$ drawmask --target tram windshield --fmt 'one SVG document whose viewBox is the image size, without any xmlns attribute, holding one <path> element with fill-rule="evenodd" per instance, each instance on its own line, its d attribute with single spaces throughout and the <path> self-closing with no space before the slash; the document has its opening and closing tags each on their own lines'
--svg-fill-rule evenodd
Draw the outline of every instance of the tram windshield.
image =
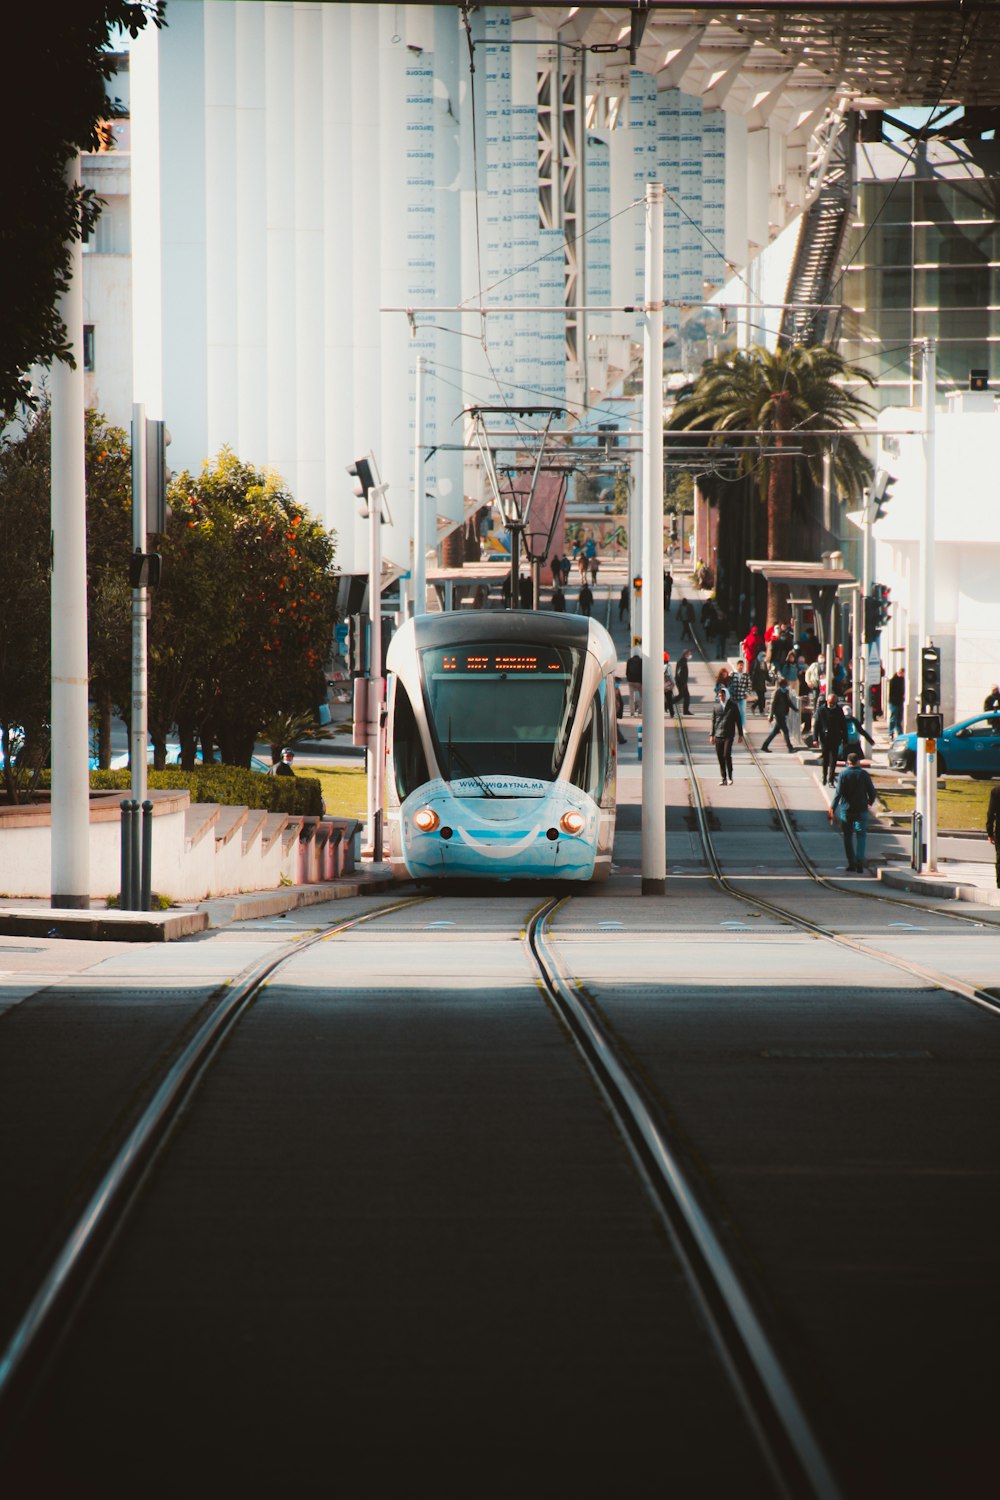
<svg viewBox="0 0 1000 1500">
<path fill-rule="evenodd" d="M 420 653 L 425 700 L 441 774 L 448 780 L 506 775 L 552 781 L 561 767 L 579 693 L 584 653 L 576 647 L 483 642 L 467 647 L 427 648 Z M 486 784 L 483 795 L 499 795 Z"/>
</svg>

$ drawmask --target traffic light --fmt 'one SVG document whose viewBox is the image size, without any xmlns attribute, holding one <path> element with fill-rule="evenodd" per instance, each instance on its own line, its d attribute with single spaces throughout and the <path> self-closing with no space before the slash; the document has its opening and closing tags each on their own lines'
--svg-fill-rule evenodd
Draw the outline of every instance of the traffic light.
<svg viewBox="0 0 1000 1500">
<path fill-rule="evenodd" d="M 166 464 L 166 448 L 172 439 L 162 420 L 146 419 L 146 515 L 147 533 L 158 534 L 165 532 L 170 513 L 166 498 L 167 487 L 173 476 Z"/>
<path fill-rule="evenodd" d="M 367 514 L 369 492 L 376 486 L 369 459 L 361 458 L 347 468 L 347 472 L 354 477 L 354 494 L 364 501 Z"/>
<path fill-rule="evenodd" d="M 367 634 L 368 616 L 360 613 L 351 615 L 349 619 L 348 644 L 348 670 L 352 677 L 365 675 L 367 670 Z"/>
<path fill-rule="evenodd" d="M 940 649 L 932 645 L 921 648 L 921 707 L 925 710 L 934 710 L 940 706 L 940 668 L 941 654 Z"/>
<path fill-rule="evenodd" d="M 634 581 L 633 586 L 634 593 L 637 595 L 641 595 L 642 591 L 643 583 L 641 576 L 637 576 Z"/>
<path fill-rule="evenodd" d="M 871 489 L 871 502 L 873 507 L 872 522 L 876 522 L 882 518 L 891 498 L 891 491 L 895 483 L 895 478 L 884 469 L 880 468 L 875 473 Z"/>
<path fill-rule="evenodd" d="M 877 639 L 879 631 L 879 608 L 878 601 L 875 597 L 869 596 L 863 599 L 864 613 L 864 641 L 869 643 Z"/>
<path fill-rule="evenodd" d="M 878 621 L 880 628 L 884 628 L 890 621 L 892 608 L 889 587 L 884 585 L 876 585 L 876 593 L 879 609 L 879 617 Z"/>
</svg>

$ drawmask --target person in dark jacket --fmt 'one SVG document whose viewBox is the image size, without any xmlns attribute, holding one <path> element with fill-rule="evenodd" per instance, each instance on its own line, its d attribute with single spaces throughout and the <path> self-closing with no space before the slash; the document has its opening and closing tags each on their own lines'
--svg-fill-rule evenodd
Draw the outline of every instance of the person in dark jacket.
<svg viewBox="0 0 1000 1500">
<path fill-rule="evenodd" d="M 989 839 L 994 845 L 995 854 L 996 882 L 1000 889 L 1000 784 L 994 784 L 991 790 L 986 817 L 986 832 Z"/>
<path fill-rule="evenodd" d="M 556 586 L 553 591 L 551 601 L 551 608 L 557 612 L 566 612 L 566 603 L 565 596 L 561 587 Z"/>
<path fill-rule="evenodd" d="M 984 712 L 995 712 L 1000 711 L 1000 685 L 994 684 L 984 701 Z"/>
<path fill-rule="evenodd" d="M 522 575 L 519 579 L 518 588 L 520 608 L 527 610 L 532 609 L 533 597 L 533 592 L 532 581 L 530 577 Z"/>
<path fill-rule="evenodd" d="M 788 751 L 792 752 L 793 748 L 788 729 L 788 719 L 792 707 L 788 680 L 782 679 L 778 684 L 773 697 L 768 718 L 773 722 L 774 727 L 761 747 L 762 752 L 769 753 L 770 744 L 780 731 L 783 734 Z"/>
<path fill-rule="evenodd" d="M 718 689 L 712 716 L 710 743 L 715 746 L 722 778 L 719 785 L 733 785 L 733 772 L 732 753 L 734 741 L 737 735 L 742 745 L 744 738 L 738 708 L 727 688 Z"/>
<path fill-rule="evenodd" d="M 295 773 L 292 764 L 294 757 L 294 753 L 289 747 L 282 750 L 280 759 L 273 769 L 273 775 L 277 776 L 294 777 Z"/>
<path fill-rule="evenodd" d="M 583 615 L 589 616 L 593 605 L 593 594 L 590 587 L 584 582 L 579 592 L 578 601 L 578 612 Z"/>
<path fill-rule="evenodd" d="M 754 708 L 756 713 L 763 715 L 765 711 L 767 680 L 766 658 L 764 652 L 760 651 L 754 659 L 749 668 L 752 690 L 755 696 Z"/>
<path fill-rule="evenodd" d="M 686 715 L 690 715 L 689 662 L 692 655 L 691 651 L 686 649 L 682 653 L 677 662 L 674 673 L 674 681 L 680 710 Z"/>
<path fill-rule="evenodd" d="M 626 680 L 630 687 L 631 710 L 633 717 L 641 712 L 642 702 L 642 688 L 643 668 L 641 655 L 636 652 L 626 661 Z"/>
<path fill-rule="evenodd" d="M 838 703 L 835 694 L 831 693 L 820 704 L 814 720 L 813 731 L 819 743 L 822 757 L 822 779 L 824 785 L 835 785 L 837 761 L 841 755 L 847 756 L 847 723 L 843 708 Z"/>
<path fill-rule="evenodd" d="M 669 614 L 673 585 L 673 578 L 672 573 L 669 568 L 664 571 L 663 588 L 664 586 L 664 611 Z"/>
<path fill-rule="evenodd" d="M 889 720 L 888 731 L 890 740 L 903 732 L 904 707 L 905 703 L 905 671 L 901 668 L 895 671 L 889 681 L 887 692 L 889 711 Z"/>
<path fill-rule="evenodd" d="M 829 810 L 829 818 L 832 824 L 838 807 L 842 807 L 842 832 L 848 872 L 864 873 L 864 858 L 867 832 L 868 810 L 876 801 L 876 790 L 870 774 L 860 765 L 860 753 L 852 750 L 848 756 L 848 764 L 838 777 L 834 797 Z"/>
<path fill-rule="evenodd" d="M 620 722 L 624 715 L 624 704 L 623 697 L 619 683 L 615 680 L 614 687 L 616 718 L 617 742 L 620 745 L 628 742 L 622 731 Z"/>
<path fill-rule="evenodd" d="M 693 640 L 694 636 L 691 627 L 694 620 L 694 613 L 692 605 L 688 599 L 682 598 L 678 606 L 677 617 L 682 626 L 681 640 Z"/>
</svg>

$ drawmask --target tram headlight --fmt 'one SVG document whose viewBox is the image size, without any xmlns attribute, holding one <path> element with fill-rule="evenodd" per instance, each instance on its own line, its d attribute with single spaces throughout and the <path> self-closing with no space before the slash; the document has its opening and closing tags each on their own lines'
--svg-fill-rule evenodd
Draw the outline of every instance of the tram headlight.
<svg viewBox="0 0 1000 1500">
<path fill-rule="evenodd" d="M 413 823 L 423 833 L 433 832 L 437 827 L 440 821 L 438 815 L 430 808 L 422 808 L 413 814 Z"/>
<path fill-rule="evenodd" d="M 579 836 L 584 830 L 586 822 L 584 814 L 576 810 L 566 810 L 560 819 L 560 827 L 563 832 L 573 836 Z"/>
</svg>

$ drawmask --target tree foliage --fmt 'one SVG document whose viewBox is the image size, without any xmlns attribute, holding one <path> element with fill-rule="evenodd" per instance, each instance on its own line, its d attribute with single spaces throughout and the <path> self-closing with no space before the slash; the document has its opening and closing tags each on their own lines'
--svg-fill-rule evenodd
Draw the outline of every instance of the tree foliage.
<svg viewBox="0 0 1000 1500">
<path fill-rule="evenodd" d="M 67 289 L 70 261 L 68 242 L 89 236 L 102 206 L 91 189 L 70 189 L 65 180 L 66 163 L 78 152 L 97 149 L 99 123 L 114 112 L 105 87 L 114 70 L 106 45 L 120 27 L 136 37 L 151 19 L 158 27 L 164 24 L 164 0 L 128 3 L 124 0 L 74 0 L 47 23 L 9 27 L 5 42 L 5 105 L 8 121 L 19 123 L 26 134 L 5 158 L 5 203 L 0 229 L 0 283 L 4 290 L 4 316 L 0 324 L 0 418 L 12 418 L 19 405 L 35 406 L 27 373 L 33 364 L 48 365 L 54 358 L 73 364 L 68 333 L 55 308 L 59 295 Z"/>
<path fill-rule="evenodd" d="M 258 472 L 225 449 L 196 478 L 186 471 L 170 487 L 171 520 L 160 544 L 164 562 L 163 583 L 155 592 L 150 633 L 150 732 L 157 747 L 175 722 L 181 735 L 182 764 L 193 765 L 198 737 L 204 745 L 218 744 L 225 762 L 246 766 L 263 725 L 277 714 L 313 710 L 325 697 L 324 673 L 336 617 L 335 538 L 301 509 L 275 475 Z"/>
<path fill-rule="evenodd" d="M 759 347 L 727 354 L 706 362 L 692 392 L 677 403 L 667 430 L 708 432 L 708 446 L 733 449 L 739 473 L 753 478 L 759 498 L 767 505 L 768 559 L 787 560 L 793 510 L 823 479 L 823 452 L 831 451 L 834 486 L 848 499 L 858 498 L 873 469 L 851 432 L 861 418 L 874 414 L 874 407 L 853 388 L 860 382 L 872 386 L 872 377 L 860 367 L 847 364 L 835 350 L 823 345 L 795 345 L 772 352 Z M 782 587 L 768 586 L 768 614 L 774 619 L 785 607 Z M 838 430 L 835 438 L 814 434 Z M 753 434 L 735 439 L 727 435 L 738 432 Z M 793 447 L 801 452 L 784 454 L 779 450 Z"/>
<path fill-rule="evenodd" d="M 0 724 L 21 726 L 25 738 L 18 777 L 8 759 L 6 789 L 11 800 L 48 755 L 50 727 L 51 476 L 49 407 L 44 403 L 19 434 L 0 447 L 0 597 L 5 605 L 0 615 Z M 126 704 L 130 686 L 130 596 L 127 577 L 130 532 L 131 458 L 127 435 L 94 411 L 86 412 L 85 457 L 87 502 L 88 644 L 92 696 L 101 713 L 104 764 L 110 756 L 110 723 L 113 708 Z"/>
<path fill-rule="evenodd" d="M 247 766 L 262 726 L 277 716 L 311 712 L 325 699 L 325 671 L 335 618 L 334 538 L 302 510 L 274 475 L 260 473 L 225 450 L 195 478 L 185 472 L 171 486 L 172 517 L 158 545 L 164 557 L 163 584 L 152 592 L 149 637 L 149 726 L 158 765 L 163 763 L 167 735 L 178 725 L 189 769 L 198 743 L 219 745 L 224 762 Z M 15 800 L 48 756 L 50 725 L 51 472 L 49 410 L 45 404 L 21 432 L 0 445 L 0 720 L 0 741 L 8 800 Z M 91 410 L 86 416 L 88 635 L 91 696 L 97 711 L 101 765 L 109 764 L 112 711 L 130 717 L 132 597 L 127 572 L 131 546 L 131 456 L 128 435 Z"/>
</svg>

